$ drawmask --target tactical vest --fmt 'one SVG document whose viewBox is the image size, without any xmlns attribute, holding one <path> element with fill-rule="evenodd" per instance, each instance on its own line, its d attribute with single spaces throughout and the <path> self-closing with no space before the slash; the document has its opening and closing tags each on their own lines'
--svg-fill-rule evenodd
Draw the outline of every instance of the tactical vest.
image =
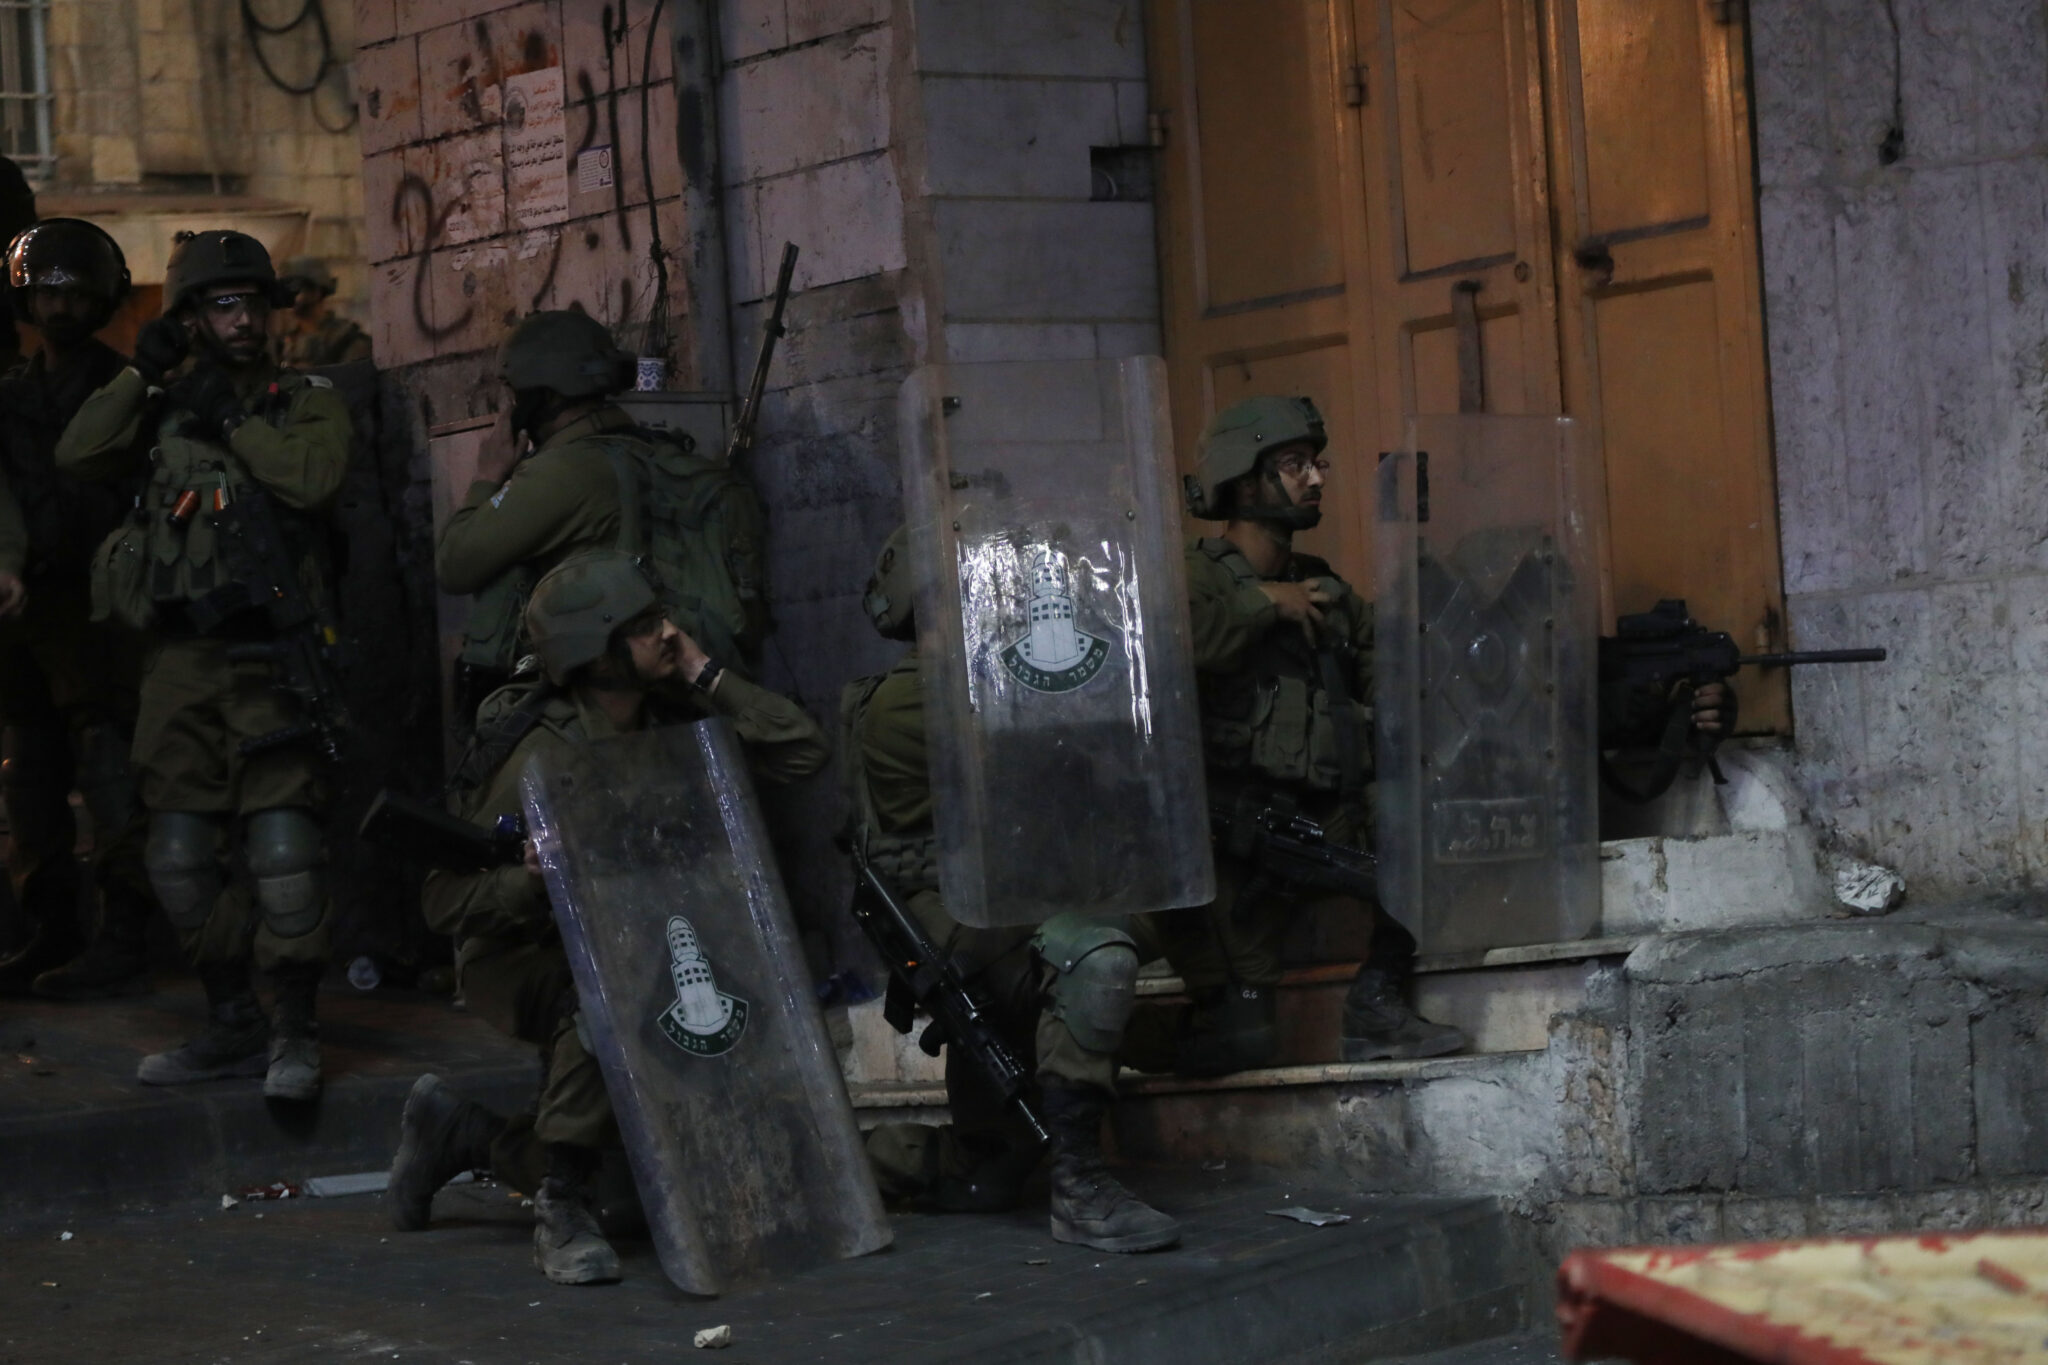
<svg viewBox="0 0 2048 1365">
<path fill-rule="evenodd" d="M 260 568 L 238 561 L 233 538 L 223 534 L 216 514 L 238 498 L 268 494 L 243 463 L 193 413 L 168 407 L 159 422 L 148 481 L 126 523 L 109 535 L 96 555 L 92 570 L 94 620 L 111 616 L 136 629 L 151 629 L 166 606 L 191 607 L 221 590 L 237 586 L 257 590 Z M 272 499 L 309 597 L 319 601 L 324 591 L 319 552 L 322 528 L 315 516 Z M 299 394 L 310 388 L 333 387 L 326 378 L 280 370 L 273 383 L 243 400 L 252 420 L 276 421 L 288 415 Z"/>
<path fill-rule="evenodd" d="M 87 579 L 95 548 L 121 520 L 140 486 L 139 480 L 98 483 L 73 478 L 56 470 L 54 450 L 68 422 L 89 395 L 110 381 L 125 365 L 121 355 L 96 342 L 74 370 L 60 379 L 50 376 L 39 357 L 15 369 L 0 382 L 0 467 L 23 515 L 29 540 L 25 575 L 31 583 L 59 577 L 82 583 Z"/>
<path fill-rule="evenodd" d="M 860 842 L 871 865 L 889 884 L 906 896 L 924 890 L 939 889 L 936 834 L 928 829 L 921 833 L 884 832 L 873 806 L 863 748 L 860 738 L 868 708 L 881 683 L 897 672 L 917 667 L 912 655 L 887 672 L 856 679 L 842 690 L 840 713 L 840 753 L 850 815 L 850 837 Z"/>
<path fill-rule="evenodd" d="M 1361 798 L 1372 775 L 1373 712 L 1370 705 L 1349 695 L 1359 670 L 1351 647 L 1312 649 L 1296 627 L 1282 623 L 1268 632 L 1231 671 L 1198 673 L 1198 693 L 1203 726 L 1205 764 L 1211 772 Z M 1239 588 L 1254 587 L 1262 581 L 1245 557 L 1224 538 L 1214 537 L 1198 541 L 1198 550 L 1227 570 Z M 1289 578 L 1335 577 L 1327 563 L 1297 555 Z"/>
<path fill-rule="evenodd" d="M 659 578 L 670 618 L 715 658 L 748 674 L 767 633 L 762 513 L 755 490 L 721 461 L 699 456 L 652 432 L 614 430 L 580 438 L 600 445 L 611 463 L 618 487 L 621 520 L 615 546 L 640 556 Z M 524 607 L 543 567 L 523 564 L 507 571 L 478 594 L 472 608 L 461 659 L 475 667 L 509 671 L 517 660 Z"/>
</svg>

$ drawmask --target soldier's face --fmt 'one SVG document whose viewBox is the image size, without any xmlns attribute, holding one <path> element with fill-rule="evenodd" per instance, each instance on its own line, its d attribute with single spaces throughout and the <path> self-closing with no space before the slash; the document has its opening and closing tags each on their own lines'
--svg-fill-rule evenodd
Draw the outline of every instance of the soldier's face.
<svg viewBox="0 0 2048 1365">
<path fill-rule="evenodd" d="M 95 301 L 85 290 L 75 285 L 37 285 L 29 291 L 29 318 L 48 340 L 60 346 L 76 345 L 91 334 L 90 322 L 95 310 Z"/>
<path fill-rule="evenodd" d="M 271 309 L 270 301 L 262 289 L 252 285 L 214 291 L 200 298 L 196 310 L 196 326 L 235 364 L 250 364 L 264 354 L 268 344 L 268 326 Z"/>
<path fill-rule="evenodd" d="M 642 684 L 651 685 L 674 680 L 680 675 L 683 635 L 680 629 L 657 610 L 648 614 L 651 620 L 630 622 L 622 631 L 624 640 L 632 659 L 635 675 Z"/>
</svg>

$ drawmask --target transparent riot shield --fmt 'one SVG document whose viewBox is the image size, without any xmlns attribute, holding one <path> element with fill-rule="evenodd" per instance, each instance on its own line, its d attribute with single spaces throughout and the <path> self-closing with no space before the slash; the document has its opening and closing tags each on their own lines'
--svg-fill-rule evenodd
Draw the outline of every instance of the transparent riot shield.
<svg viewBox="0 0 2048 1365">
<path fill-rule="evenodd" d="M 677 1287 L 700 1294 L 882 1248 L 892 1240 L 832 1047 L 829 1043 L 738 744 L 722 720 L 602 739 L 552 764 L 537 759 L 523 776 L 525 805 L 578 991 L 581 1025 L 603 1073 L 662 1266 Z"/>
<path fill-rule="evenodd" d="M 1133 360 L 965 364 L 920 369 L 903 388 L 904 484 L 914 566 L 942 891 L 953 917 L 976 927 L 1035 922 L 1064 910 L 1118 914 L 1205 903 L 1214 893 L 1163 361 Z"/>
<path fill-rule="evenodd" d="M 1407 449 L 1384 456 L 1378 476 L 1376 657 L 1378 746 L 1377 837 L 1384 905 L 1415 933 L 1423 952 L 1444 952 L 1576 939 L 1591 933 L 1599 917 L 1596 720 L 1597 567 L 1590 529 L 1579 504 L 1580 447 L 1576 425 L 1565 418 L 1464 415 L 1412 418 Z"/>
</svg>

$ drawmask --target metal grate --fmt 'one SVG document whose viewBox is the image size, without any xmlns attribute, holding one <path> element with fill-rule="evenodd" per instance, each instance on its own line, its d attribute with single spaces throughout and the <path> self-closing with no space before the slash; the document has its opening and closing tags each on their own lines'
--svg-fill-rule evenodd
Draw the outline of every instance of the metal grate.
<svg viewBox="0 0 2048 1365">
<path fill-rule="evenodd" d="M 14 160 L 31 181 L 47 181 L 53 169 L 52 107 L 47 46 L 47 21 L 51 0 L 0 0 L 0 153 Z"/>
</svg>

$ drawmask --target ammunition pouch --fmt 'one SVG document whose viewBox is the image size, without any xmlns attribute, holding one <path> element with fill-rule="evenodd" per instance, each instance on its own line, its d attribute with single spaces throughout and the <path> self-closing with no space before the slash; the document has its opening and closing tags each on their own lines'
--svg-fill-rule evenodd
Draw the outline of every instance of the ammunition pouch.
<svg viewBox="0 0 2048 1365">
<path fill-rule="evenodd" d="M 1365 745 L 1374 725 L 1371 708 L 1299 678 L 1242 674 L 1204 682 L 1202 691 L 1205 758 L 1212 771 L 1248 774 L 1277 783 L 1320 791 L 1339 791 L 1349 786 L 1347 768 L 1370 780 L 1373 757 Z M 1350 765 L 1346 763 L 1345 731 L 1359 737 Z"/>
</svg>

